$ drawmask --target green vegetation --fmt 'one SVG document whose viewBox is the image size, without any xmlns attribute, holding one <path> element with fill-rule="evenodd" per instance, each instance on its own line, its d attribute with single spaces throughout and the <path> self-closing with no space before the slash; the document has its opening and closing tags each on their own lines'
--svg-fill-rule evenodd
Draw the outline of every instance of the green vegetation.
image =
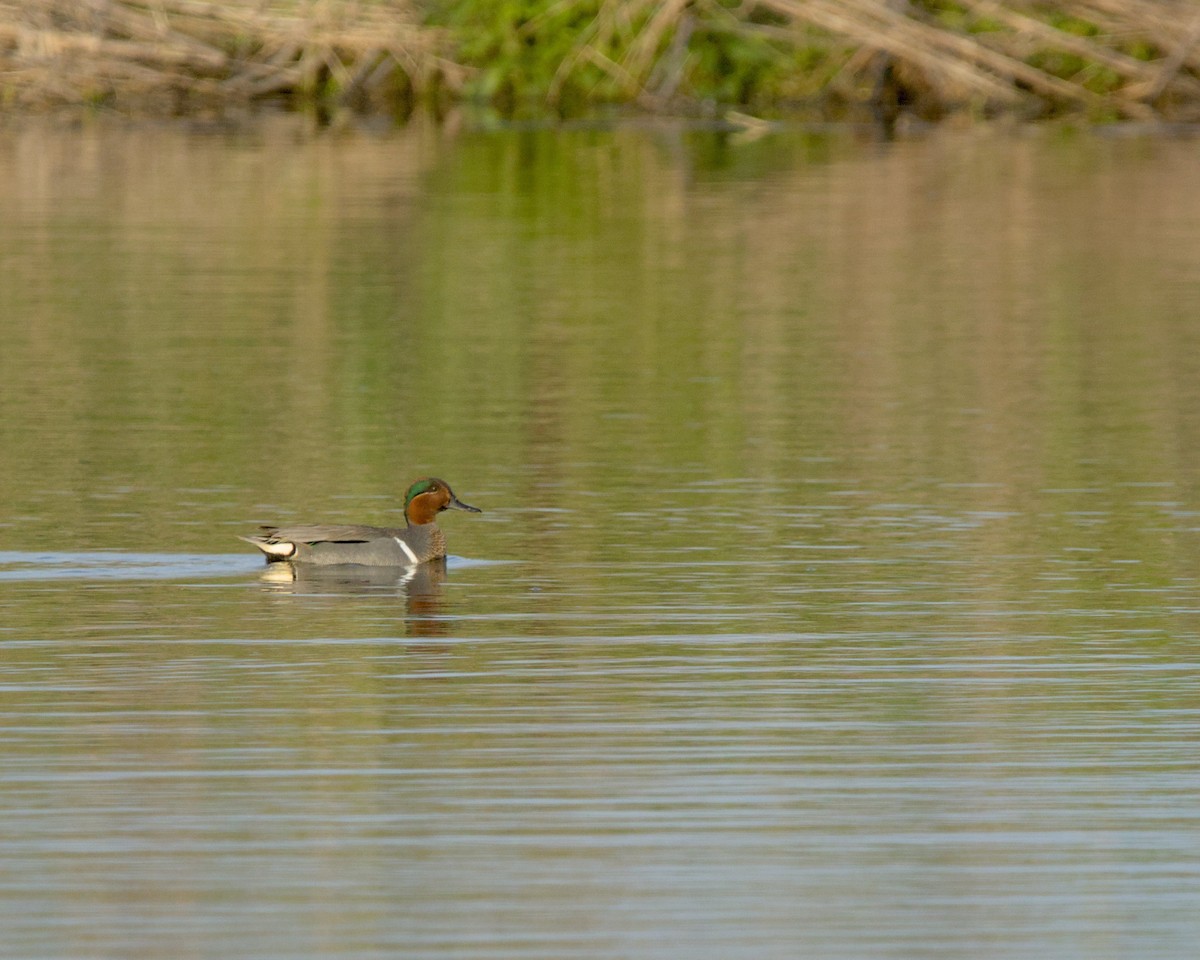
<svg viewBox="0 0 1200 960">
<path fill-rule="evenodd" d="M 711 104 L 769 109 L 811 101 L 851 54 L 849 45 L 811 31 L 792 31 L 785 16 L 762 8 L 743 14 L 732 3 L 663 3 L 652 0 L 571 0 L 555 3 L 527 0 L 496 4 L 475 0 L 444 0 L 431 11 L 429 22 L 445 27 L 456 40 L 455 59 L 472 69 L 463 92 L 467 98 L 485 101 L 508 115 L 552 111 L 575 114 L 598 104 L 635 104 L 651 110 L 695 111 Z"/>
<path fill-rule="evenodd" d="M 985 115 L 1008 112 L 1029 118 L 1075 113 L 1098 119 L 1200 121 L 1200 11 L 1183 0 L 915 0 L 899 7 L 884 0 L 499 0 L 269 0 L 251 5 L 179 0 L 0 0 L 0 102 L 11 105 L 93 104 L 129 110 L 186 113 L 275 100 L 327 117 L 344 108 L 404 116 L 423 103 L 439 113 L 459 102 L 483 105 L 504 117 L 575 116 L 613 105 L 663 113 L 704 116 L 729 111 L 766 116 L 803 111 L 831 118 L 868 112 L 889 123 L 907 112 L 930 120 L 957 112 Z"/>
</svg>

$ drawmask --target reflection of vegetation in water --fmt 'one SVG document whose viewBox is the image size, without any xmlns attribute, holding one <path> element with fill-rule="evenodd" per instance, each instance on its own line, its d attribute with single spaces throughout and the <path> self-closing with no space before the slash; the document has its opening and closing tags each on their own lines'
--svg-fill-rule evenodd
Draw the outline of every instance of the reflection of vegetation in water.
<svg viewBox="0 0 1200 960">
<path fill-rule="evenodd" d="M 96 548 L 239 550 L 233 537 L 263 520 L 389 521 L 401 488 L 419 473 L 440 473 L 487 512 L 483 525 L 446 524 L 452 551 L 482 558 L 527 557 L 540 564 L 633 563 L 660 556 L 746 556 L 840 543 L 901 564 L 923 548 L 979 558 L 940 575 L 1035 585 L 1048 564 L 1064 558 L 1099 585 L 1126 559 L 1115 582 L 1155 584 L 1191 565 L 1178 515 L 1198 492 L 1179 486 L 1194 468 L 1196 356 L 1166 287 L 1144 276 L 1189 275 L 1193 261 L 1170 224 L 1197 208 L 1181 144 L 1028 141 L 876 151 L 840 138 L 774 138 L 734 147 L 725 136 L 671 131 L 473 134 L 451 141 L 415 130 L 398 139 L 229 141 L 93 129 L 69 152 L 51 134 L 30 132 L 23 151 L 82 192 L 68 203 L 35 178 L 13 179 L 15 217 L 0 227 L 4 461 L 0 465 L 12 548 Z M 1123 214 L 1120 197 L 1136 198 L 1137 216 Z"/>
</svg>

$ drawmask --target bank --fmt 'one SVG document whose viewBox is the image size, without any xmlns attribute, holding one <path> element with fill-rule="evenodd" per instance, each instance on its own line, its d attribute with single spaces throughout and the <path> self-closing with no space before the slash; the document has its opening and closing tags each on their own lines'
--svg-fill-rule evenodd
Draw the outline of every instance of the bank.
<svg viewBox="0 0 1200 960">
<path fill-rule="evenodd" d="M 929 123 L 951 117 L 986 118 L 1004 115 L 1030 120 L 1070 115 L 1094 122 L 1194 123 L 1200 120 L 1200 9 L 1184 0 L 1059 0 L 1049 3 L 984 0 L 593 0 L 286 0 L 236 3 L 201 0 L 0 0 L 0 111 L 25 111 L 68 106 L 139 114 L 196 115 L 273 105 L 310 111 L 322 121 L 344 111 L 389 115 L 400 121 L 422 108 L 439 114 L 468 103 L 510 118 L 581 116 L 606 107 L 689 116 L 871 118 L 890 127 L 910 116 Z"/>
</svg>

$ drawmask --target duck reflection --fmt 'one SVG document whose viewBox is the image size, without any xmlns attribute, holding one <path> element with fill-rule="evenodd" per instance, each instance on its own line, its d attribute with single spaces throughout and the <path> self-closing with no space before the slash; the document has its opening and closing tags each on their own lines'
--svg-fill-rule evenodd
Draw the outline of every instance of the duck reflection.
<svg viewBox="0 0 1200 960">
<path fill-rule="evenodd" d="M 354 564 L 321 566 L 283 562 L 269 563 L 259 578 L 266 589 L 276 592 L 310 596 L 328 596 L 332 594 L 361 595 L 399 594 L 405 598 L 406 625 L 409 636 L 444 636 L 450 627 L 442 616 L 443 584 L 446 577 L 446 560 L 442 558 L 410 567 L 367 566 Z"/>
</svg>

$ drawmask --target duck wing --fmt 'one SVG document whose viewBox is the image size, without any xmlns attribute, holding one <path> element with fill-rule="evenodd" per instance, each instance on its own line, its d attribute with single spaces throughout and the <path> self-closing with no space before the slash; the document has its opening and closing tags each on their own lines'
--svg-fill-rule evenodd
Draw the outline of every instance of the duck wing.
<svg viewBox="0 0 1200 960">
<path fill-rule="evenodd" d="M 284 542 L 312 544 L 322 542 L 362 542 L 393 537 L 399 532 L 388 528 L 359 525 L 297 525 L 285 527 L 265 526 L 260 528 L 264 533 L 263 539 L 273 543 Z"/>
</svg>

